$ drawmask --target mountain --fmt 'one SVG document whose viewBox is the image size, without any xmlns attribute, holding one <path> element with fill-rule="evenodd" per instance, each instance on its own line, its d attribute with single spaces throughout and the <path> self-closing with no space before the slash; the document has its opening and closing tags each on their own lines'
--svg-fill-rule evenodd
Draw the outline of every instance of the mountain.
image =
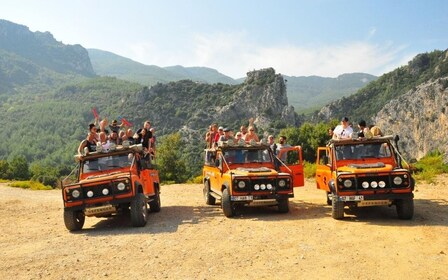
<svg viewBox="0 0 448 280">
<path fill-rule="evenodd" d="M 446 140 L 448 128 L 448 50 L 442 51 L 436 50 L 429 53 L 422 53 L 413 58 L 408 64 L 383 75 L 349 98 L 345 97 L 324 107 L 314 116 L 314 120 L 325 121 L 332 119 L 338 119 L 343 116 L 348 116 L 353 119 L 354 125 L 363 118 L 369 123 L 379 125 L 385 134 L 398 134 L 401 140 L 400 145 L 407 158 L 419 159 L 430 152 L 439 151 L 445 155 L 445 159 L 448 163 L 448 144 Z"/>
<path fill-rule="evenodd" d="M 99 75 L 104 76 L 110 76 L 151 86 L 157 83 L 163 83 L 188 79 L 193 81 L 209 83 L 240 84 L 244 82 L 245 78 L 233 79 L 220 73 L 214 69 L 203 67 L 188 67 L 178 66 L 161 67 L 153 65 L 146 65 L 118 55 L 106 51 L 95 49 L 88 49 L 89 54 L 94 71 Z M 316 76 L 305 77 L 283 76 L 287 81 L 287 91 L 288 101 L 290 105 L 294 106 L 296 112 L 303 113 L 308 113 L 316 110 L 327 104 L 344 96 L 348 96 L 356 92 L 356 91 L 377 78 L 373 75 L 362 73 L 353 73 L 349 74 L 343 74 L 335 78 L 327 78 Z"/>
<path fill-rule="evenodd" d="M 311 76 L 307 77 L 303 76 L 297 77 L 284 75 L 284 77 L 287 82 L 288 97 L 290 105 L 294 106 L 295 110 L 300 113 L 307 113 L 319 109 L 330 102 L 352 94 L 372 81 L 376 80 L 377 77 L 369 74 L 361 73 L 352 73 L 348 74 L 342 74 L 335 78 L 330 78 L 315 76 Z"/>
<path fill-rule="evenodd" d="M 408 159 L 419 159 L 431 152 L 438 151 L 445 155 L 445 160 L 448 161 L 448 144 L 447 140 L 448 122 L 448 76 L 423 83 L 397 98 L 386 104 L 376 115 L 373 121 L 382 128 L 386 134 L 399 134 L 402 151 Z M 445 57 L 448 61 L 448 52 Z"/>
<path fill-rule="evenodd" d="M 0 48 L 4 51 L 8 52 L 29 60 L 37 65 L 54 71 L 58 73 L 69 74 L 78 74 L 86 76 L 93 76 L 94 72 L 89 59 L 87 51 L 80 45 L 66 45 L 55 40 L 51 33 L 47 32 L 31 32 L 27 26 L 20 25 L 4 20 L 0 20 Z"/>
<path fill-rule="evenodd" d="M 231 78 L 220 73 L 214 69 L 203 67 L 190 67 L 176 66 L 164 67 L 164 68 L 153 65 L 146 65 L 118 55 L 113 53 L 96 49 L 88 49 L 91 62 L 94 70 L 98 75 L 107 76 L 111 76 L 130 81 L 139 83 L 150 86 L 160 82 L 163 83 L 188 79 L 193 81 L 209 83 L 213 83 L 236 84 L 237 82 Z"/>
<path fill-rule="evenodd" d="M 65 45 L 60 42 L 57 42 L 49 32 L 31 32 L 26 26 L 20 25 L 4 20 L 0 20 L 0 94 L 6 94 L 26 92 L 27 93 L 40 93 L 45 92 L 64 82 L 95 76 L 89 59 L 87 51 L 79 45 Z"/>
<path fill-rule="evenodd" d="M 386 104 L 392 100 L 396 99 L 410 90 L 414 89 L 418 86 L 431 80 L 447 76 L 448 74 L 448 67 L 447 50 L 443 51 L 436 50 L 432 52 L 419 54 L 408 63 L 408 64 L 383 75 L 360 90 L 355 94 L 348 97 L 344 97 L 325 106 L 313 116 L 313 121 L 327 121 L 333 119 L 339 119 L 343 116 L 347 116 L 355 119 L 356 121 L 362 119 L 372 123 L 375 116 Z"/>
</svg>

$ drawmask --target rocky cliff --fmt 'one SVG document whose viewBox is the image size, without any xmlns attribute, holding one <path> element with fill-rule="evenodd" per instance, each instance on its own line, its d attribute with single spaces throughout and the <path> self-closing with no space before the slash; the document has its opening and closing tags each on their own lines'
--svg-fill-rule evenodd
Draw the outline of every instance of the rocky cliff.
<svg viewBox="0 0 448 280">
<path fill-rule="evenodd" d="M 281 74 L 276 74 L 274 68 L 268 68 L 247 73 L 247 78 L 240 89 L 236 92 L 231 102 L 218 110 L 217 113 L 218 118 L 224 121 L 232 122 L 236 118 L 246 120 L 252 117 L 255 119 L 254 123 L 260 128 L 266 129 L 271 126 L 272 122 L 276 121 L 286 125 L 298 125 L 299 121 L 293 107 L 288 105 L 285 82 Z"/>
<path fill-rule="evenodd" d="M 419 159 L 428 153 L 437 150 L 445 154 L 445 160 L 448 162 L 448 77 L 441 78 L 422 84 L 396 99 L 391 101 L 378 113 L 374 119 L 375 123 L 380 126 L 385 134 L 398 134 L 400 137 L 399 145 L 406 158 L 412 158 Z"/>
</svg>

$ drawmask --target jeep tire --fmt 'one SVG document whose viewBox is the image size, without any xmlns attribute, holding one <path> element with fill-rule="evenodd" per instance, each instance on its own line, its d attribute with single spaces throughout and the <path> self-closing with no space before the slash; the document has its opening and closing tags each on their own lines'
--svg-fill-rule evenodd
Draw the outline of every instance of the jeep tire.
<svg viewBox="0 0 448 280">
<path fill-rule="evenodd" d="M 148 209 L 145 196 L 141 193 L 139 193 L 132 199 L 131 204 L 130 210 L 131 218 L 131 222 L 134 227 L 142 227 L 146 225 L 147 221 Z"/>
<path fill-rule="evenodd" d="M 74 210 L 64 209 L 64 221 L 66 228 L 70 231 L 76 231 L 81 230 L 84 224 L 85 220 L 85 216 L 83 212 L 79 210 L 75 211 Z"/>
<path fill-rule="evenodd" d="M 235 212 L 233 204 L 230 197 L 229 190 L 226 188 L 225 188 L 222 193 L 221 205 L 223 212 L 226 217 L 233 217 L 235 214 Z"/>
<path fill-rule="evenodd" d="M 414 202 L 412 198 L 408 199 L 401 199 L 396 201 L 396 209 L 399 220 L 400 219 L 408 220 L 413 218 L 414 210 Z"/>
<path fill-rule="evenodd" d="M 278 204 L 278 212 L 281 213 L 288 213 L 289 211 L 289 202 L 287 198 L 282 198 L 284 199 L 279 199 L 277 200 Z"/>
<path fill-rule="evenodd" d="M 213 197 L 210 193 L 210 185 L 209 181 L 204 181 L 203 196 L 204 194 L 205 203 L 208 205 L 215 205 L 216 201 L 215 197 Z"/>
<path fill-rule="evenodd" d="M 150 211 L 153 212 L 160 212 L 161 208 L 160 192 L 158 187 L 155 187 L 155 195 L 150 198 L 152 199 L 149 203 Z"/>
<path fill-rule="evenodd" d="M 337 196 L 333 196 L 332 201 L 332 218 L 337 219 L 343 219 L 344 217 L 344 202 L 338 200 Z"/>
</svg>

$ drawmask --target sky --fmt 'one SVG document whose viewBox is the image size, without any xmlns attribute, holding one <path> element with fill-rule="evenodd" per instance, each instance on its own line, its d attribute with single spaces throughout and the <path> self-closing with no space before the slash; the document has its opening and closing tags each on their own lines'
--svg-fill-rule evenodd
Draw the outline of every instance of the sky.
<svg viewBox="0 0 448 280">
<path fill-rule="evenodd" d="M 446 50 L 448 46 L 448 0 L 275 0 L 156 0 L 11 0 L 0 0 L 0 18 L 27 26 L 32 31 L 51 32 L 56 40 L 66 44 L 79 44 L 86 48 L 93 48 L 108 51 L 148 65 L 156 65 L 161 67 L 177 65 L 211 67 L 232 78 L 245 77 L 248 71 L 272 67 L 279 73 L 290 76 L 312 76 L 335 77 L 344 73 L 363 72 L 379 76 L 405 64 L 417 54 L 436 50 Z"/>
</svg>

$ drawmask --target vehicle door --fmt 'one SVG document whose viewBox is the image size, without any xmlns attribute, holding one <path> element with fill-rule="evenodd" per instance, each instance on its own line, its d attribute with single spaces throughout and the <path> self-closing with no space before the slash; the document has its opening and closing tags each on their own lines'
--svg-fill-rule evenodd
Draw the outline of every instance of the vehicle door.
<svg viewBox="0 0 448 280">
<path fill-rule="evenodd" d="M 219 156 L 220 158 L 220 153 L 217 151 L 213 151 L 207 150 L 205 155 L 204 174 L 203 173 L 204 178 L 208 178 L 210 184 L 210 188 L 214 190 L 216 192 L 217 190 L 220 191 L 220 180 L 219 180 L 221 176 L 220 166 L 221 162 Z"/>
<path fill-rule="evenodd" d="M 280 164 L 279 168 L 281 172 L 290 173 L 293 179 L 293 187 L 300 187 L 304 186 L 303 160 L 302 159 L 302 150 L 300 146 L 293 147 L 287 147 L 283 148 L 278 152 L 277 156 L 283 164 Z"/>
<path fill-rule="evenodd" d="M 316 171 L 316 180 L 317 188 L 320 189 L 325 190 L 330 193 L 330 189 L 328 185 L 328 184 L 331 179 L 331 174 L 332 174 L 331 170 L 332 162 L 331 152 L 330 148 L 326 147 L 319 147 L 317 152 Z"/>
</svg>

